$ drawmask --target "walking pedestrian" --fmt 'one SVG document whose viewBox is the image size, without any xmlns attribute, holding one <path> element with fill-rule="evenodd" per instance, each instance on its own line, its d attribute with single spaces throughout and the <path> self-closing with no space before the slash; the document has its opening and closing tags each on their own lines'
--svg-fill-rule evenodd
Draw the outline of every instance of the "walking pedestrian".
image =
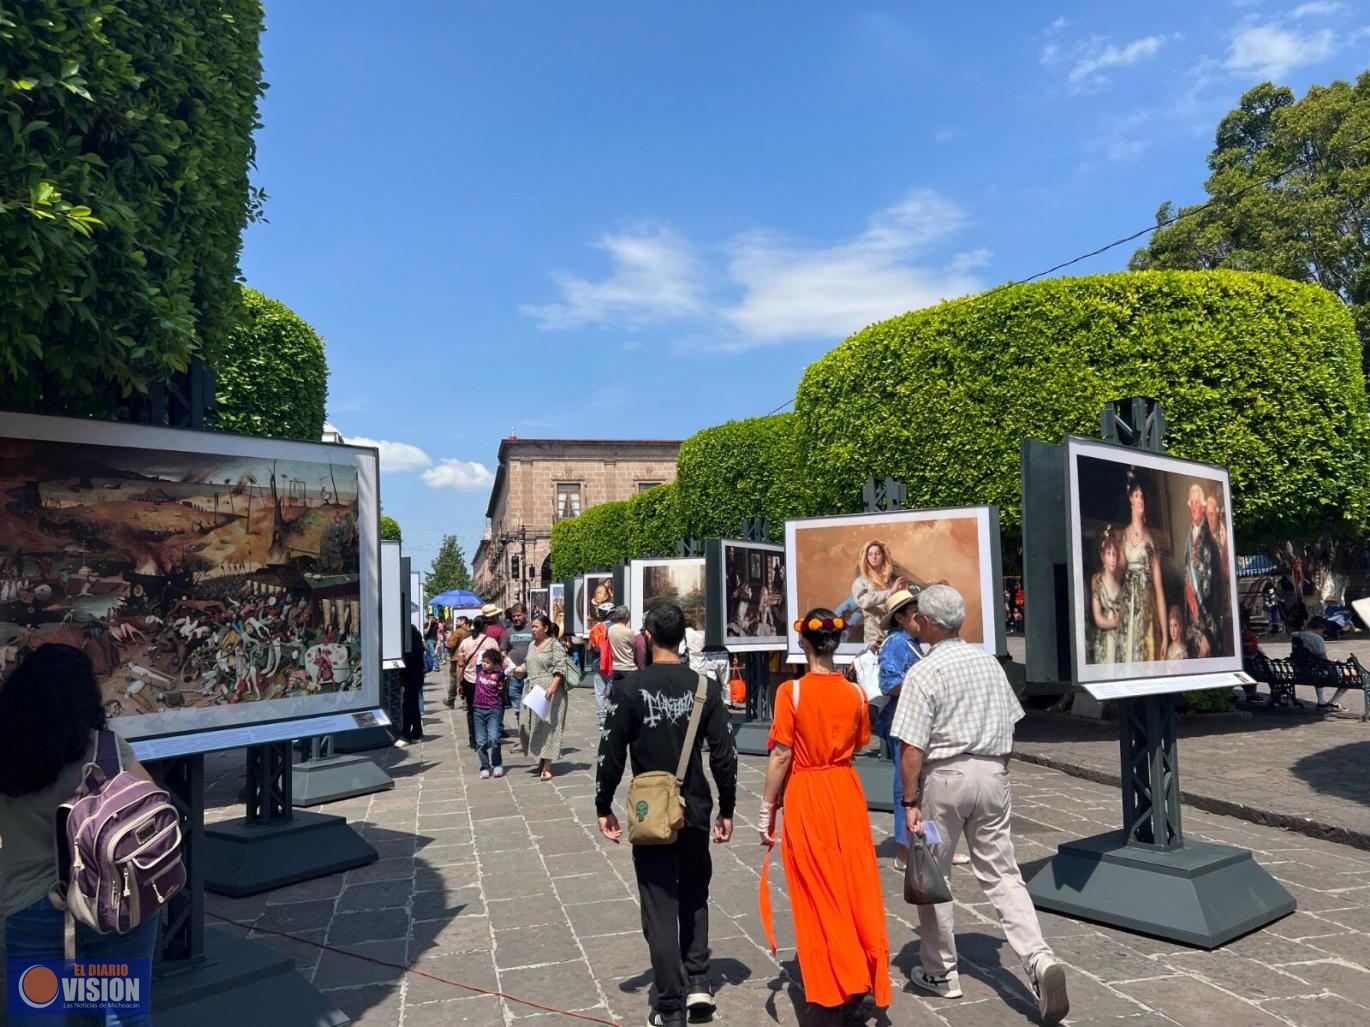
<svg viewBox="0 0 1370 1027">
<path fill-rule="evenodd" d="M 784 826 L 779 838 L 793 914 L 798 959 L 806 998 L 828 1025 L 853 1020 L 866 994 L 872 995 L 876 1006 L 884 1009 L 893 1001 L 889 973 L 889 946 L 879 872 L 863 788 L 852 762 L 855 753 L 869 741 L 871 732 L 865 691 L 839 672 L 832 661 L 847 625 L 829 609 L 811 609 L 795 626 L 809 670 L 800 679 L 782 684 L 776 695 L 769 761 L 758 820 L 762 845 L 774 846 L 777 796 L 785 785 Z M 762 906 L 767 935 L 773 937 L 768 906 Z"/>
<path fill-rule="evenodd" d="M 418 629 L 410 623 L 410 647 L 403 657 L 402 683 L 403 693 L 402 697 L 400 735 L 395 744 L 401 748 L 422 740 L 423 734 L 420 699 L 424 683 L 425 642 Z"/>
<path fill-rule="evenodd" d="M 638 668 L 634 647 L 635 637 L 629 625 L 630 613 L 627 606 L 619 605 L 613 608 L 608 615 L 609 624 L 605 642 L 608 654 L 610 671 L 604 683 L 602 700 L 597 696 L 607 716 L 607 709 L 614 682 L 619 681 L 626 675 L 636 672 Z"/>
<path fill-rule="evenodd" d="M 903 743 L 901 763 L 908 830 L 922 837 L 925 820 L 935 822 L 943 839 L 933 850 L 944 877 L 950 879 L 951 857 L 963 832 L 967 838 L 972 868 L 1001 921 L 1007 940 L 1024 965 L 1045 1024 L 1057 1024 L 1069 1011 L 1065 974 L 1045 940 L 1014 855 L 1010 830 L 1011 800 L 1008 766 L 1015 723 L 1025 715 L 998 660 L 959 636 L 966 612 L 963 596 L 949 585 L 935 585 L 922 590 L 911 624 L 930 651 L 906 674 L 891 733 Z M 946 998 L 961 998 L 954 933 L 953 903 L 918 906 L 922 963 L 910 980 L 918 988 Z"/>
<path fill-rule="evenodd" d="M 510 608 L 510 621 L 502 642 L 502 648 L 512 665 L 516 668 L 522 667 L 526 660 L 528 649 L 534 639 L 525 605 L 519 601 Z M 516 669 L 509 677 L 507 682 L 509 702 L 517 717 L 526 674 Z"/>
<path fill-rule="evenodd" d="M 440 621 L 430 612 L 427 616 L 423 627 L 422 642 L 424 647 L 433 666 L 436 666 L 437 656 L 437 647 L 440 630 Z"/>
<path fill-rule="evenodd" d="M 477 617 L 473 623 L 471 635 L 462 642 L 457 652 L 457 669 L 454 673 L 454 686 L 459 686 L 464 704 L 468 731 L 468 745 L 473 751 L 477 748 L 473 704 L 476 675 L 484 652 L 489 649 L 499 650 L 499 643 L 488 632 L 487 625 L 483 617 Z M 453 694 L 450 690 L 446 703 L 450 709 L 455 704 Z"/>
<path fill-rule="evenodd" d="M 504 777 L 501 750 L 501 724 L 508 659 L 498 649 L 490 648 L 482 652 L 481 665 L 477 671 L 472 703 L 475 723 L 475 734 L 480 765 L 481 780 Z"/>
<path fill-rule="evenodd" d="M 912 628 L 912 619 L 918 608 L 918 596 L 906 588 L 893 593 L 886 604 L 882 627 L 886 633 L 879 655 L 879 688 L 888 701 L 881 711 L 874 731 L 884 742 L 896 768 L 893 780 L 894 821 L 896 850 L 894 869 L 901 873 L 905 870 L 909 853 L 909 840 L 902 802 L 904 794 L 902 776 L 898 772 L 901 756 L 901 743 L 890 732 L 903 682 L 908 672 L 922 657 L 922 647 Z"/>
<path fill-rule="evenodd" d="M 567 669 L 568 653 L 556 636 L 548 615 L 538 614 L 531 621 L 533 639 L 527 652 L 524 670 L 528 692 L 541 687 L 545 692 L 549 705 L 547 718 L 539 717 L 525 701 L 519 719 L 520 740 L 525 754 L 538 758 L 540 778 L 545 782 L 553 778 L 553 762 L 561 757 L 562 739 L 568 708 Z"/>
<path fill-rule="evenodd" d="M 707 1019 L 716 1009 L 709 978 L 710 963 L 708 901 L 712 869 L 709 829 L 713 803 L 699 747 L 707 739 L 711 772 L 718 792 L 719 815 L 713 823 L 713 841 L 724 844 L 732 837 L 738 762 L 720 685 L 711 682 L 681 788 L 685 822 L 671 844 L 634 846 L 633 863 L 639 890 L 643 932 L 650 952 L 654 979 L 648 1023 L 654 1027 L 683 1027 L 688 1009 L 691 1019 Z M 615 681 L 599 750 L 595 800 L 601 833 L 617 845 L 623 833 L 613 809 L 613 797 L 630 757 L 634 776 L 651 771 L 677 772 L 700 679 L 679 657 L 686 617 L 677 603 L 662 602 L 648 610 L 644 626 L 653 651 L 653 662 L 647 669 Z"/>
</svg>

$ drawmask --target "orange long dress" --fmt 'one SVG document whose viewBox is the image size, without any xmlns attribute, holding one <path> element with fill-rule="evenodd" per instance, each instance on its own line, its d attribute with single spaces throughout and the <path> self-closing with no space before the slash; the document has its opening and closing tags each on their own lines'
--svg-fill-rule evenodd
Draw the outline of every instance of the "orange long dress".
<svg viewBox="0 0 1370 1027">
<path fill-rule="evenodd" d="M 794 919 L 798 958 L 807 1000 L 830 1008 L 870 992 L 879 1007 L 890 1005 L 889 947 L 879 871 L 863 789 L 851 761 L 856 750 L 869 743 L 870 730 L 865 693 L 840 675 L 810 672 L 799 679 L 799 704 L 794 703 L 794 682 L 785 682 L 777 693 L 770 741 L 790 747 L 793 755 L 789 782 L 785 792 L 780 844 Z"/>
</svg>

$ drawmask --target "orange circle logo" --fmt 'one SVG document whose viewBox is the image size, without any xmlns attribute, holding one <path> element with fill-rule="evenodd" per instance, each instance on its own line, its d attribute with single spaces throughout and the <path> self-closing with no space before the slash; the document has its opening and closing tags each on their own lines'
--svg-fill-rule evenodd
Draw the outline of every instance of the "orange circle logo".
<svg viewBox="0 0 1370 1027">
<path fill-rule="evenodd" d="M 19 982 L 19 992 L 22 999 L 30 1008 L 39 1009 L 47 1008 L 56 1000 L 58 993 L 58 978 L 52 970 L 44 966 L 33 966 L 23 973 Z"/>
</svg>

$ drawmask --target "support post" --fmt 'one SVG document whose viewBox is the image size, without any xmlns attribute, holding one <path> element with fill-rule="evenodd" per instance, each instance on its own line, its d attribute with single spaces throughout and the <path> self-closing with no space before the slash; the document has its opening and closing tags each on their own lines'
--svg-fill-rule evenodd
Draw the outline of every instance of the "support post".
<svg viewBox="0 0 1370 1027">
<path fill-rule="evenodd" d="M 187 873 L 187 887 L 168 904 L 159 957 L 154 966 L 153 1015 L 158 1027 L 230 1027 L 241 1022 L 243 1010 L 250 1008 L 256 1027 L 288 1027 L 305 1022 L 316 1027 L 342 1027 L 350 1020 L 296 972 L 294 960 L 260 943 L 238 939 L 226 932 L 205 929 L 206 846 L 204 824 L 204 756 L 195 754 L 148 764 L 151 774 L 168 792 L 182 819 L 183 850 Z"/>
<path fill-rule="evenodd" d="M 250 747 L 246 752 L 246 816 L 241 820 L 218 823 L 205 830 L 205 887 L 212 892 L 233 897 L 243 897 L 375 862 L 379 855 L 342 817 L 293 810 L 293 744 L 288 741 Z"/>
<path fill-rule="evenodd" d="M 1067 842 L 1027 884 L 1037 907 L 1210 950 L 1295 911 L 1295 898 L 1255 862 L 1249 850 L 1204 843 L 1186 843 L 1182 830 L 1178 751 L 1173 696 L 1161 693 L 1118 701 L 1123 830 Z M 1132 398 L 1107 404 L 1102 415 L 1102 434 L 1107 441 L 1151 452 L 1163 452 L 1165 421 L 1160 404 L 1154 399 Z"/>
</svg>

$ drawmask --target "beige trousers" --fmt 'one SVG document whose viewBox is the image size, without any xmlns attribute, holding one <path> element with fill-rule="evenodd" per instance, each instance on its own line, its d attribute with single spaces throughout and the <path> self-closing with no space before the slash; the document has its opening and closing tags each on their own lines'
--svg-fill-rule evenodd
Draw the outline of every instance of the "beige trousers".
<svg viewBox="0 0 1370 1027">
<path fill-rule="evenodd" d="M 965 835 L 972 869 L 999 916 L 1006 938 L 1034 980 L 1040 959 L 1053 956 L 1042 935 L 1037 917 L 1016 861 L 1010 833 L 1011 793 L 1006 757 L 959 756 L 926 764 L 920 781 L 922 818 L 936 822 L 943 842 L 933 850 L 943 875 L 951 882 L 951 862 L 960 838 Z M 954 903 L 919 906 L 922 970 L 935 977 L 957 970 L 954 930 Z"/>
</svg>

